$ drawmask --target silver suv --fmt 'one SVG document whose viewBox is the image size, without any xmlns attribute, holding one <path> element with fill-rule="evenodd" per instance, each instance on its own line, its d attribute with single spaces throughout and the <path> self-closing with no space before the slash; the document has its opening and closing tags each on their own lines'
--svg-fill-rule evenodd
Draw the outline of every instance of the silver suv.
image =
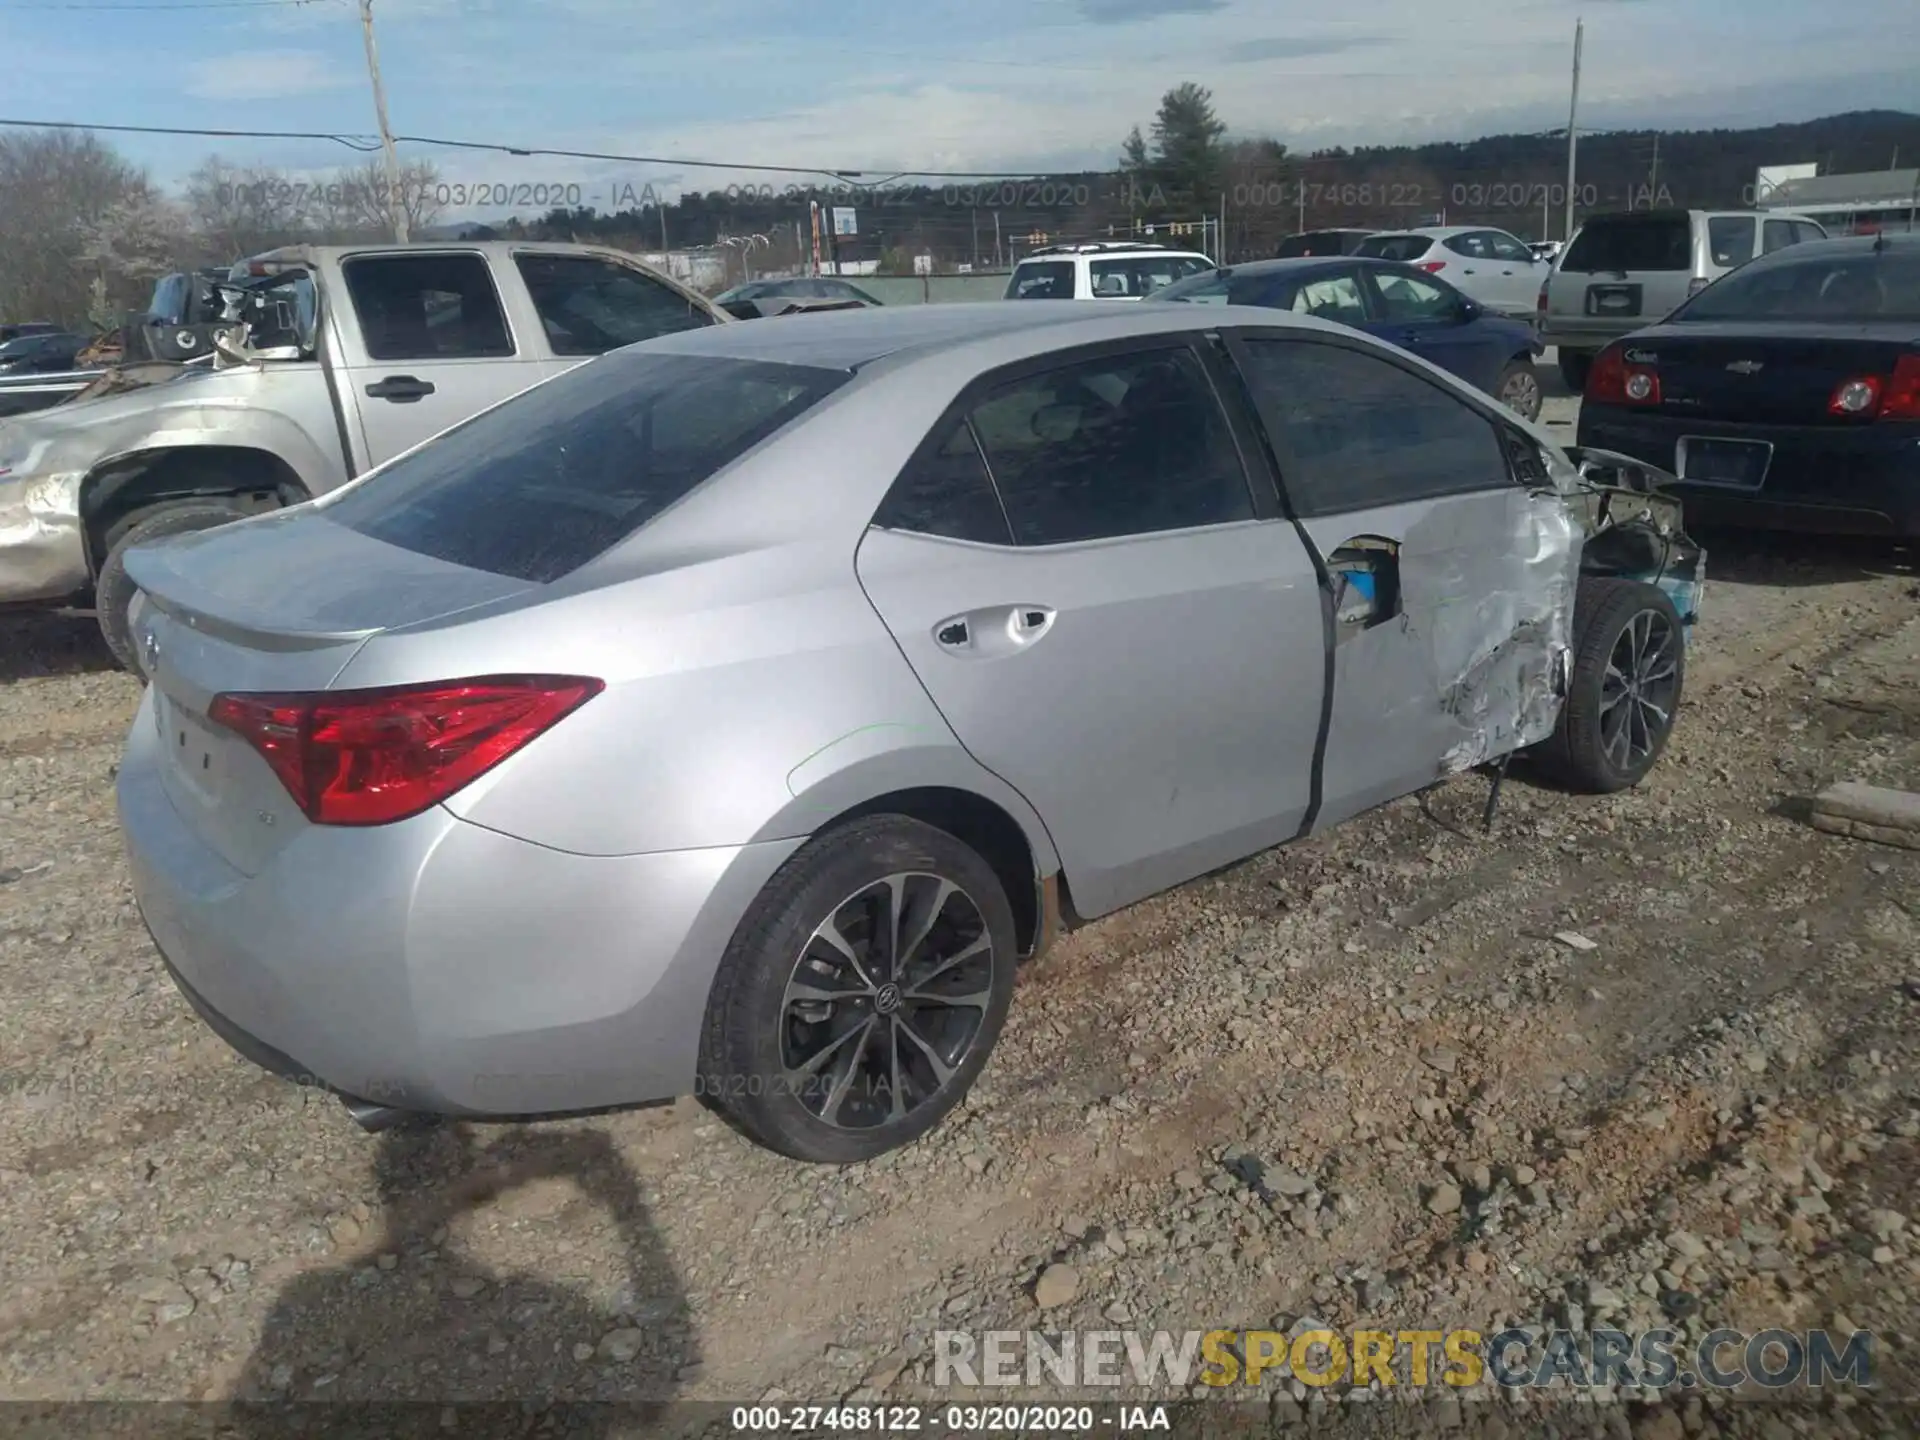
<svg viewBox="0 0 1920 1440">
<path fill-rule="evenodd" d="M 1609 342 L 1660 320 L 1699 290 L 1756 255 L 1827 235 L 1819 223 L 1800 215 L 1750 211 L 1652 210 L 1594 215 L 1582 225 L 1541 288 L 1538 300 L 1538 326 L 1542 344 L 1557 347 L 1562 375 L 1572 389 L 1582 390 L 1591 360 Z"/>
</svg>

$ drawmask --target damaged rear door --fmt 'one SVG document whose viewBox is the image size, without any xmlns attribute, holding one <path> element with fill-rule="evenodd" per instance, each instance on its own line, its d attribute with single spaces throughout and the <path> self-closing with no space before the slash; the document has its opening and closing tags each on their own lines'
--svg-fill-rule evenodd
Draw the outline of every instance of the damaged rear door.
<svg viewBox="0 0 1920 1440">
<path fill-rule="evenodd" d="M 1243 330 L 1227 338 L 1273 446 L 1288 504 L 1325 573 L 1331 666 L 1316 831 L 1451 774 L 1547 738 L 1554 725 L 1565 681 L 1580 534 L 1564 498 L 1549 486 L 1532 492 L 1513 477 L 1505 426 L 1444 384 L 1362 342 L 1283 331 Z"/>
</svg>

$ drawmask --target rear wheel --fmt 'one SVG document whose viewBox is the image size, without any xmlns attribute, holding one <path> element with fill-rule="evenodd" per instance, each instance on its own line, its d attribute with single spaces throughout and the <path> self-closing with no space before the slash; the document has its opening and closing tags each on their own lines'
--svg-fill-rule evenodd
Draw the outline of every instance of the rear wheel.
<svg viewBox="0 0 1920 1440">
<path fill-rule="evenodd" d="M 124 554 L 136 545 L 172 536 L 203 531 L 246 517 L 247 511 L 236 501 L 213 498 L 196 498 L 157 505 L 133 512 L 115 524 L 106 535 L 107 554 L 95 583 L 95 602 L 98 624 L 109 649 L 122 667 L 136 674 L 142 674 L 131 631 L 129 611 L 137 588 L 125 569 Z"/>
<path fill-rule="evenodd" d="M 1667 744 L 1682 696 L 1686 656 L 1684 629 L 1669 596 L 1650 584 L 1614 578 L 1584 578 L 1576 598 L 1572 663 L 1568 696 L 1552 737 L 1539 748 L 1541 764 L 1567 784 L 1592 793 L 1610 793 L 1636 786 L 1652 768 Z"/>
<path fill-rule="evenodd" d="M 1562 350 L 1558 353 L 1558 367 L 1562 377 L 1569 388 L 1577 394 L 1582 392 L 1594 357 L 1591 353 Z"/>
<path fill-rule="evenodd" d="M 1508 408 L 1525 420 L 1532 421 L 1540 417 L 1543 401 L 1543 394 L 1536 371 L 1530 360 L 1517 356 L 1503 370 L 1496 384 L 1495 396 Z"/>
<path fill-rule="evenodd" d="M 1006 893 L 986 860 L 950 834 L 904 816 L 875 816 L 854 822 L 810 840 L 773 878 L 744 919 L 721 962 L 707 1010 L 698 1088 L 701 1097 L 758 1143 L 798 1160 L 843 1164 L 869 1159 L 909 1143 L 931 1130 L 960 1102 L 986 1063 L 1010 1006 L 1017 960 L 1015 924 Z"/>
</svg>

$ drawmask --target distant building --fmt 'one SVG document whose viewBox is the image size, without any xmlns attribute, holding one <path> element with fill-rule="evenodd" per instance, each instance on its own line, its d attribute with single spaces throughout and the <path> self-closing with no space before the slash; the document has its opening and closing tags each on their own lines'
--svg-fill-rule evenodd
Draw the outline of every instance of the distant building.
<svg viewBox="0 0 1920 1440">
<path fill-rule="evenodd" d="M 1879 229 L 1912 229 L 1920 206 L 1920 167 L 1850 174 L 1794 176 L 1763 187 L 1755 200 L 1762 210 L 1790 210 L 1821 222 L 1830 233 L 1868 232 Z"/>
</svg>

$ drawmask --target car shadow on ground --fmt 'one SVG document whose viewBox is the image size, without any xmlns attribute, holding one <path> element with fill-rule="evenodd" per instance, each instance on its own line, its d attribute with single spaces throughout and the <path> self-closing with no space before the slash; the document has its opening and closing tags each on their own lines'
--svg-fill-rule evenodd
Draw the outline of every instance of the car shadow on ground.
<svg viewBox="0 0 1920 1440">
<path fill-rule="evenodd" d="M 1689 524 L 1686 532 L 1708 551 L 1706 578 L 1710 595 L 1714 581 L 1781 587 L 1804 587 L 1834 585 L 1890 576 L 1920 577 L 1920 543 L 1882 538 L 1834 536 L 1743 530 Z"/>
<path fill-rule="evenodd" d="M 0 684 L 25 678 L 60 677 L 113 671 L 117 667 L 93 617 L 24 611 L 0 615 Z"/>
<path fill-rule="evenodd" d="M 509 1130 L 482 1146 L 468 1126 L 398 1128 L 380 1135 L 374 1163 L 383 1232 L 376 1246 L 349 1262 L 300 1277 L 281 1289 L 231 1399 L 235 1434 L 251 1437 L 366 1435 L 368 1439 L 524 1432 L 528 1407 L 546 1410 L 545 1433 L 597 1438 L 666 1428 L 660 1407 L 673 1398 L 685 1368 L 698 1363 L 693 1327 L 682 1285 L 644 1206 L 639 1181 L 603 1130 Z M 522 1187 L 556 1181 L 570 1185 L 610 1221 L 618 1268 L 611 1304 L 591 1299 L 582 1286 L 543 1275 L 494 1271 L 464 1252 L 459 1217 Z M 542 1225 L 537 1217 L 516 1219 L 514 1227 Z"/>
</svg>

